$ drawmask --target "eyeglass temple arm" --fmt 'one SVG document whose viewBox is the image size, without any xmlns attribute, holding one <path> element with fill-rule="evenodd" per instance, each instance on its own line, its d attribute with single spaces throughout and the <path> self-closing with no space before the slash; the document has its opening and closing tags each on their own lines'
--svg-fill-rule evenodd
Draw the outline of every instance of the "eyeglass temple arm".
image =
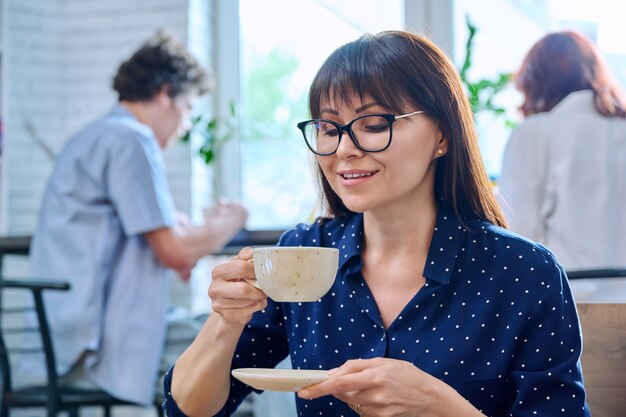
<svg viewBox="0 0 626 417">
<path fill-rule="evenodd" d="M 424 113 L 424 111 L 415 111 L 407 114 L 401 115 L 399 115 L 394 117 L 394 120 L 398 120 L 399 119 L 409 117 L 418 114 Z"/>
</svg>

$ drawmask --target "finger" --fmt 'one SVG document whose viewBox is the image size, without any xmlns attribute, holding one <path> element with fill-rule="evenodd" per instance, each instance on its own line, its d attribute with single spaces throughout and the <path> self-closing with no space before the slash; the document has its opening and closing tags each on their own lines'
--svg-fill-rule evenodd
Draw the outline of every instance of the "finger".
<svg viewBox="0 0 626 417">
<path fill-rule="evenodd" d="M 347 402 L 349 408 L 353 410 L 356 414 L 360 416 L 373 415 L 379 415 L 376 411 L 372 411 L 376 409 L 375 408 L 370 406 L 366 406 L 358 402 L 352 403 Z"/>
<path fill-rule="evenodd" d="M 349 360 L 339 367 L 329 371 L 329 375 L 342 375 L 359 372 L 375 367 L 382 364 L 380 358 L 373 358 L 371 359 L 357 359 Z"/>
<path fill-rule="evenodd" d="M 347 403 L 347 404 L 351 410 L 352 410 L 360 416 L 362 415 L 362 410 L 359 408 L 361 407 L 360 404 L 357 408 L 357 404 L 355 404 Z"/>
<path fill-rule="evenodd" d="M 218 280 L 231 281 L 240 281 L 243 279 L 255 279 L 254 266 L 249 260 L 244 260 L 235 258 L 227 262 L 216 266 L 212 271 L 212 280 L 214 281 Z"/>
<path fill-rule="evenodd" d="M 267 306 L 267 300 L 263 300 L 254 303 L 249 306 L 245 308 L 225 309 L 221 311 L 222 314 L 229 315 L 233 317 L 243 317 L 245 316 L 248 321 L 252 318 L 253 314 L 264 310 Z"/>
<path fill-rule="evenodd" d="M 337 395 L 334 397 L 345 403 L 356 412 L 360 411 L 360 416 L 397 415 L 406 415 L 399 412 L 406 412 L 406 410 L 397 410 L 397 408 L 394 404 L 390 403 L 389 396 L 385 396 L 381 396 L 377 388 L 373 388 L 362 391 L 352 392 Z"/>
<path fill-rule="evenodd" d="M 267 297 L 259 299 L 249 298 L 245 298 L 231 299 L 221 297 L 223 298 L 216 298 L 211 300 L 213 301 L 212 305 L 218 305 L 223 308 L 233 309 L 240 308 L 245 308 L 253 304 L 260 302 L 267 302 Z"/>
<path fill-rule="evenodd" d="M 359 392 L 353 392 L 355 391 L 343 393 L 333 394 L 334 397 L 347 404 L 352 408 L 357 404 L 361 404 L 361 409 L 367 405 L 371 405 L 370 400 L 368 394 L 372 392 L 369 390 Z"/>
<path fill-rule="evenodd" d="M 246 308 L 230 309 L 223 309 L 213 308 L 214 313 L 220 314 L 227 322 L 235 322 L 241 324 L 245 324 L 249 322 L 255 312 L 262 310 L 266 307 L 267 303 L 266 301 L 260 301 Z"/>
<path fill-rule="evenodd" d="M 246 313 L 253 313 L 262 310 L 267 307 L 267 300 L 219 300 L 212 305 L 214 311 L 230 312 L 236 310 L 240 310 Z"/>
<path fill-rule="evenodd" d="M 210 285 L 208 292 L 209 297 L 213 300 L 252 300 L 256 301 L 265 300 L 268 296 L 263 292 L 247 282 L 243 281 L 231 281 L 215 280 Z"/>
<path fill-rule="evenodd" d="M 364 378 L 361 374 L 364 371 L 371 368 L 373 364 L 372 359 L 356 359 L 352 360 L 349 360 L 339 367 L 329 370 L 329 378 L 311 387 L 314 396 L 317 390 L 326 390 L 319 393 L 330 391 L 339 389 L 344 392 L 350 390 L 350 382 L 353 378 L 345 378 L 346 375 L 352 375 L 357 374 L 357 378 Z"/>
<path fill-rule="evenodd" d="M 243 247 L 239 252 L 234 258 L 234 259 L 247 260 L 252 259 L 252 248 L 250 247 Z"/>
<path fill-rule="evenodd" d="M 310 399 L 319 398 L 328 395 L 332 395 L 349 403 L 359 391 L 367 390 L 372 387 L 371 379 L 367 375 L 367 370 L 360 371 L 344 374 L 333 374 L 323 381 L 305 388 L 297 393 L 301 398 Z"/>
</svg>

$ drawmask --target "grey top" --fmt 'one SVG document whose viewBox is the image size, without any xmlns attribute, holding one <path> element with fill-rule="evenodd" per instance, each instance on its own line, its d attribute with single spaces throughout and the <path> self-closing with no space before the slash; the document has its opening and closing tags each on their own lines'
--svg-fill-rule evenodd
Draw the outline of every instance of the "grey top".
<svg viewBox="0 0 626 417">
<path fill-rule="evenodd" d="M 513 131 L 504 153 L 502 175 L 498 182 L 500 198 L 511 229 L 549 247 L 567 269 L 578 269 L 620 267 L 626 265 L 626 223 L 623 219 L 626 207 L 626 119 L 604 117 L 594 109 L 593 94 L 589 89 L 570 94 L 549 112 L 540 113 L 529 117 Z"/>
</svg>

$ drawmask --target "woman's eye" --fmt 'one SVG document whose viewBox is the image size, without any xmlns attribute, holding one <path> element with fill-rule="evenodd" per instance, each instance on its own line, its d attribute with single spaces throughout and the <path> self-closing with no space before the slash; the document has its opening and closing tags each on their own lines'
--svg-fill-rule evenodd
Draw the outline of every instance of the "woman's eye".
<svg viewBox="0 0 626 417">
<path fill-rule="evenodd" d="M 384 123 L 386 124 L 373 124 L 365 126 L 365 131 L 373 133 L 385 132 L 384 131 L 388 130 L 388 124 Z"/>
<path fill-rule="evenodd" d="M 338 135 L 338 133 L 337 129 L 333 127 L 334 128 L 331 128 L 321 129 L 322 134 L 326 136 L 331 136 L 333 137 Z"/>
</svg>

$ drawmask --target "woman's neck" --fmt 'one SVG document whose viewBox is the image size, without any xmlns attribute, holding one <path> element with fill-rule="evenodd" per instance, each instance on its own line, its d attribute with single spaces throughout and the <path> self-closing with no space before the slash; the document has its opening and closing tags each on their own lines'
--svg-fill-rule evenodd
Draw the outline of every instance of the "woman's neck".
<svg viewBox="0 0 626 417">
<path fill-rule="evenodd" d="M 364 220 L 365 250 L 368 256 L 376 258 L 387 259 L 405 254 L 428 253 L 433 232 L 436 222 L 438 208 L 433 198 L 416 205 L 406 206 L 395 210 L 381 210 L 364 213 Z"/>
</svg>

